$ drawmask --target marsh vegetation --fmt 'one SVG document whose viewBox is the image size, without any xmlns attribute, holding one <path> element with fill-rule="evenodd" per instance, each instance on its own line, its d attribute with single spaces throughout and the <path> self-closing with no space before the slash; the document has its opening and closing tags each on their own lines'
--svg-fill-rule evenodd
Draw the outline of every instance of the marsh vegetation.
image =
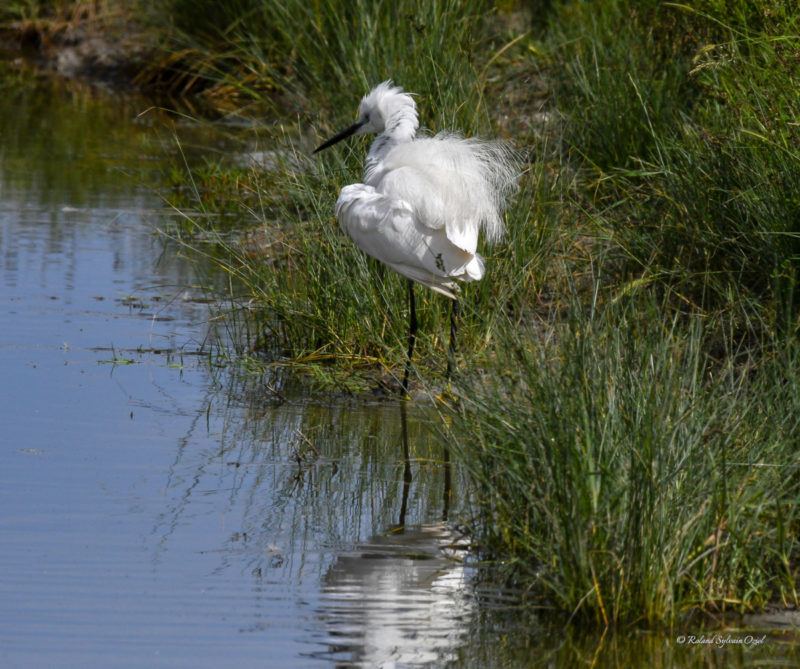
<svg viewBox="0 0 800 669">
<path fill-rule="evenodd" d="M 417 94 L 423 127 L 509 139 L 528 157 L 518 196 L 507 215 L 508 239 L 484 250 L 488 276 L 464 289 L 459 372 L 452 403 L 440 406 L 442 435 L 471 475 L 476 516 L 471 530 L 485 558 L 504 563 L 505 577 L 525 587 L 533 604 L 601 625 L 680 624 L 692 614 L 753 611 L 771 602 L 797 607 L 800 400 L 797 285 L 800 260 L 800 17 L 788 0 L 671 3 L 565 0 L 495 3 L 477 0 L 392 3 L 248 0 L 227 3 L 172 0 L 137 14 L 138 29 L 151 36 L 137 80 L 143 86 L 200 96 L 219 116 L 256 120 L 258 143 L 271 153 L 267 170 L 215 162 L 174 176 L 173 204 L 186 214 L 168 233 L 226 268 L 232 281 L 227 322 L 233 339 L 227 356 L 239 364 L 286 366 L 312 387 L 355 392 L 396 389 L 402 372 L 407 319 L 404 281 L 364 257 L 340 232 L 332 214 L 339 187 L 360 180 L 365 142 L 312 158 L 317 140 L 351 121 L 361 95 L 388 76 Z M 438 390 L 444 366 L 448 305 L 439 296 L 420 293 L 416 388 L 421 399 Z M 23 14 L 31 8 L 53 18 L 65 3 L 21 3 L 0 12 L 3 21 L 35 21 Z M 112 1 L 72 5 L 119 11 Z"/>
</svg>

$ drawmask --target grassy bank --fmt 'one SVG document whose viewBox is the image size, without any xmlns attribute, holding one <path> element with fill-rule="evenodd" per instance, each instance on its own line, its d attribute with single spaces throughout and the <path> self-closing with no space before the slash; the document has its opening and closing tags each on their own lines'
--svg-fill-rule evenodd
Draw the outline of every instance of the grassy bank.
<svg viewBox="0 0 800 669">
<path fill-rule="evenodd" d="M 458 401 L 445 410 L 443 434 L 475 481 L 476 539 L 530 592 L 531 602 L 602 624 L 679 624 L 690 611 L 746 610 L 774 600 L 797 604 L 799 384 L 797 274 L 800 246 L 800 38 L 794 3 L 778 0 L 685 3 L 558 0 L 510 6 L 484 2 L 312 3 L 247 0 L 229 3 L 171 1 L 139 16 L 161 38 L 141 82 L 202 94 L 219 109 L 264 119 L 258 141 L 273 152 L 269 170 L 214 166 L 176 177 L 175 203 L 187 216 L 173 234 L 226 267 L 232 278 L 231 334 L 238 359 L 301 368 L 320 384 L 353 390 L 395 385 L 402 371 L 407 320 L 404 282 L 353 248 L 332 217 L 340 186 L 360 180 L 367 142 L 360 139 L 320 157 L 309 155 L 319 139 L 352 122 L 360 95 L 388 76 L 417 94 L 422 124 L 434 131 L 455 127 L 470 135 L 507 136 L 528 158 L 518 195 L 507 215 L 509 238 L 484 252 L 488 276 L 464 290 Z M 437 387 L 445 364 L 446 300 L 421 291 L 417 387 Z"/>
<path fill-rule="evenodd" d="M 531 590 L 532 601 L 602 623 L 680 623 L 689 611 L 743 611 L 775 599 L 796 606 L 798 493 L 797 346 L 798 189 L 800 178 L 797 24 L 789 3 L 692 3 L 692 7 L 663 3 L 563 2 L 553 9 L 540 46 L 563 129 L 562 169 L 577 170 L 561 211 L 570 226 L 586 234 L 575 240 L 591 262 L 551 258 L 548 285 L 556 286 L 546 311 L 539 306 L 531 324 L 504 324 L 488 374 L 465 383 L 449 437 L 476 480 L 485 542 Z"/>
<path fill-rule="evenodd" d="M 718 339 L 719 331 L 737 327 L 727 316 L 720 323 L 701 314 L 682 316 L 651 295 L 596 307 L 572 295 L 564 295 L 567 314 L 551 314 L 533 329 L 505 329 L 490 373 L 464 383 L 447 437 L 476 482 L 476 502 L 486 515 L 480 524 L 486 546 L 530 592 L 531 603 L 606 624 L 657 623 L 680 624 L 692 612 L 745 611 L 777 599 L 796 607 L 799 460 L 796 447 L 800 421 L 800 348 L 795 340 L 760 336 L 760 347 L 745 346 L 734 336 Z"/>
<path fill-rule="evenodd" d="M 423 124 L 431 128 L 459 127 L 468 133 L 498 135 L 510 127 L 514 142 L 531 157 L 508 218 L 509 239 L 487 250 L 488 277 L 465 291 L 459 400 L 447 412 L 445 436 L 472 475 L 479 514 L 473 530 L 490 557 L 502 560 L 535 604 L 603 625 L 681 624 L 691 612 L 743 611 L 777 600 L 796 605 L 798 385 L 796 285 L 800 172 L 798 168 L 797 32 L 789 3 L 743 3 L 579 2 L 533 3 L 534 21 L 520 37 L 518 17 L 468 2 L 456 13 L 441 4 L 429 15 L 411 2 L 392 13 L 361 7 L 358 16 L 335 17 L 330 4 L 296 11 L 282 25 L 283 35 L 296 35 L 289 59 L 254 55 L 262 43 L 250 20 L 203 39 L 229 41 L 237 56 L 217 62 L 218 84 L 245 62 L 272 69 L 264 79 L 315 134 L 310 140 L 297 128 L 279 141 L 284 162 L 276 170 L 247 177 L 251 198 L 249 219 L 257 223 L 270 253 L 249 258 L 229 244 L 226 263 L 243 279 L 255 307 L 245 318 L 251 342 L 270 359 L 299 362 L 325 382 L 343 386 L 374 383 L 376 371 L 390 379 L 402 370 L 406 321 L 403 281 L 361 255 L 338 229 L 330 213 L 340 185 L 359 180 L 366 142 L 320 158 L 308 156 L 316 139 L 349 122 L 360 94 L 388 74 L 419 94 Z M 436 387 L 444 364 L 445 302 L 430 293 L 423 300 L 418 382 Z M 264 94 L 245 83 L 239 93 L 251 101 Z"/>
</svg>

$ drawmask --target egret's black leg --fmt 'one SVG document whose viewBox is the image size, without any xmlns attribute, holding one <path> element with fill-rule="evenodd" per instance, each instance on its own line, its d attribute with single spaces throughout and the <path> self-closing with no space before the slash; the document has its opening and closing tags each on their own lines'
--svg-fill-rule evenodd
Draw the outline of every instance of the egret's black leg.
<svg viewBox="0 0 800 669">
<path fill-rule="evenodd" d="M 456 343 L 457 333 L 457 322 L 459 310 L 459 307 L 457 299 L 453 299 L 451 307 L 450 320 L 450 330 L 449 351 L 447 363 L 447 379 L 450 379 L 455 368 Z"/>
<path fill-rule="evenodd" d="M 403 390 L 407 395 L 408 389 L 408 381 L 412 362 L 412 358 L 418 324 L 417 323 L 413 282 L 408 279 L 409 311 L 409 339 L 407 359 L 403 383 Z"/>
<path fill-rule="evenodd" d="M 410 486 L 413 479 L 410 461 L 410 455 L 407 424 L 407 407 L 405 402 L 400 404 L 401 420 L 401 434 L 403 449 L 403 483 L 401 499 L 401 506 L 397 529 L 401 530 L 404 529 L 406 517 Z"/>
</svg>

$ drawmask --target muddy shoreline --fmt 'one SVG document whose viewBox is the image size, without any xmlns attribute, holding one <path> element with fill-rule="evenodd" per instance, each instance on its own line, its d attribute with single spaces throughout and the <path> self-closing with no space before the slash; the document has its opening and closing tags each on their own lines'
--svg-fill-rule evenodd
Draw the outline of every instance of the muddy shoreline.
<svg viewBox="0 0 800 669">
<path fill-rule="evenodd" d="M 14 22 L 0 26 L 0 59 L 15 69 L 33 69 L 40 73 L 115 88 L 139 89 L 144 87 L 141 80 L 142 74 L 155 57 L 155 49 L 148 45 L 148 39 L 136 25 L 117 21 L 110 25 L 100 25 L 88 20 L 73 21 L 42 21 Z"/>
</svg>

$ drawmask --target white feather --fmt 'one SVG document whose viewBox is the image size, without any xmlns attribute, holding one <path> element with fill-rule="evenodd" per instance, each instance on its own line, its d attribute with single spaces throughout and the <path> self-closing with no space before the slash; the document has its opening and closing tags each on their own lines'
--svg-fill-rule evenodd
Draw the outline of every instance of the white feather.
<svg viewBox="0 0 800 669">
<path fill-rule="evenodd" d="M 480 280 L 484 273 L 483 259 L 476 253 L 468 252 L 451 243 L 443 228 L 433 228 L 422 223 L 408 202 L 384 195 L 371 186 L 363 184 L 351 184 L 341 190 L 336 206 L 336 214 L 343 229 L 364 252 L 381 261 L 403 276 L 430 288 L 451 298 L 455 298 L 456 281 Z"/>
<path fill-rule="evenodd" d="M 454 299 L 458 281 L 480 280 L 484 274 L 484 262 L 476 251 L 480 232 L 491 242 L 501 239 L 505 231 L 501 214 L 507 198 L 516 189 L 517 161 L 513 151 L 503 143 L 487 141 L 444 132 L 433 136 L 417 137 L 418 119 L 414 97 L 387 81 L 378 85 L 361 100 L 357 124 L 321 147 L 325 147 L 349 134 L 379 133 L 367 156 L 364 183 L 343 187 L 337 202 L 336 213 L 342 227 L 362 250 L 404 276 Z"/>
<path fill-rule="evenodd" d="M 506 198 L 514 189 L 516 180 L 515 164 L 512 153 L 503 143 L 464 138 L 451 133 L 440 133 L 435 136 L 418 138 L 411 142 L 398 144 L 389 149 L 379 165 L 366 173 L 365 181 L 384 193 L 411 202 L 417 215 L 426 225 L 435 228 L 444 227 L 451 242 L 472 253 L 476 249 L 479 231 L 484 233 L 488 241 L 495 242 L 501 239 L 505 231 L 501 214 Z"/>
</svg>

